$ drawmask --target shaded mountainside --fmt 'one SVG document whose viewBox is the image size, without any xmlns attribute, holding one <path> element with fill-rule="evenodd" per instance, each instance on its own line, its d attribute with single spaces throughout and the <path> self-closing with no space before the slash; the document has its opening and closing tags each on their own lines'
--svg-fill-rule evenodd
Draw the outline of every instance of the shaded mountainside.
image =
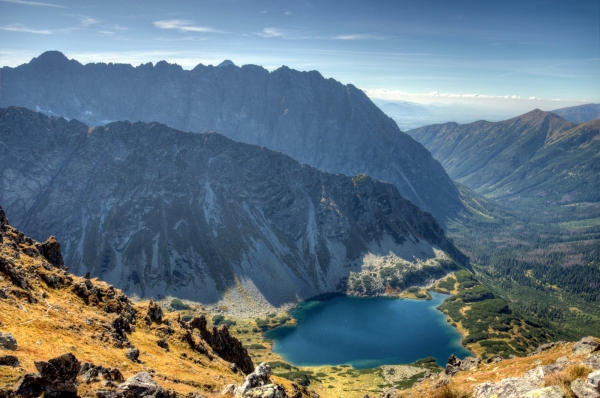
<svg viewBox="0 0 600 398">
<path fill-rule="evenodd" d="M 586 104 L 584 105 L 576 106 L 558 109 L 551 112 L 556 114 L 571 122 L 578 123 L 583 123 L 591 121 L 600 118 L 600 104 Z"/>
<path fill-rule="evenodd" d="M 150 63 L 135 67 L 123 64 L 81 64 L 74 60 L 68 60 L 61 52 L 45 52 L 27 64 L 14 68 L 2 67 L 2 92 L 0 106 L 22 106 L 96 125 L 122 120 L 164 123 L 179 130 L 198 132 L 217 131 L 235 140 L 280 151 L 299 161 L 328 172 L 352 175 L 365 173 L 376 179 L 391 182 L 396 185 L 402 195 L 423 209 L 431 212 L 441 221 L 462 209 L 458 191 L 442 167 L 423 146 L 401 131 L 393 120 L 385 115 L 362 91 L 351 85 L 344 85 L 332 79 L 326 79 L 316 71 L 302 72 L 283 67 L 272 72 L 255 65 L 217 67 L 200 65 L 191 70 L 183 70 L 180 66 L 162 61 L 154 65 Z"/>
<path fill-rule="evenodd" d="M 59 244 L 53 236 L 41 243 L 31 239 L 9 224 L 4 211 L 0 206 L 0 397 L 93 397 L 130 398 L 144 396 L 163 398 L 195 398 L 221 396 L 221 392 L 230 384 L 243 385 L 245 375 L 254 371 L 254 364 L 240 341 L 230 335 L 227 326 L 210 327 L 204 314 L 198 314 L 185 322 L 177 312 L 166 313 L 153 301 L 136 303 L 117 289 L 95 278 L 81 278 L 69 273 L 63 263 Z M 298 398 L 315 396 L 296 384 L 284 379 L 274 378 L 270 382 L 276 383 L 290 395 Z M 255 396 L 247 391 L 237 397 Z"/>
<path fill-rule="evenodd" d="M 184 133 L 159 124 L 117 122 L 101 127 L 89 128 L 78 121 L 46 116 L 24 108 L 0 109 L 0 202 L 13 216 L 13 223 L 36 238 L 53 233 L 62 241 L 66 261 L 77 274 L 90 273 L 131 292 L 146 296 L 169 294 L 206 303 L 217 302 L 226 291 L 276 306 L 344 288 L 344 282 L 351 272 L 360 272 L 368 255 L 394 256 L 413 264 L 428 260 L 452 261 L 441 250 L 462 264 L 467 260 L 447 239 L 432 215 L 421 211 L 398 193 L 394 185 L 374 180 L 364 175 L 353 177 L 329 174 L 299 163 L 288 156 L 256 146 L 237 143 L 217 133 Z"/>
<path fill-rule="evenodd" d="M 600 159 L 597 155 L 600 151 L 600 121 L 594 121 L 578 125 L 567 121 L 552 113 L 535 110 L 524 115 L 501 122 L 489 122 L 481 121 L 465 125 L 450 123 L 429 126 L 409 131 L 411 135 L 429 149 L 434 157 L 442 163 L 452 178 L 481 194 L 510 203 L 517 204 L 526 199 L 538 201 L 542 204 L 560 205 L 583 202 L 598 202 L 600 198 L 598 187 L 600 183 Z"/>
</svg>

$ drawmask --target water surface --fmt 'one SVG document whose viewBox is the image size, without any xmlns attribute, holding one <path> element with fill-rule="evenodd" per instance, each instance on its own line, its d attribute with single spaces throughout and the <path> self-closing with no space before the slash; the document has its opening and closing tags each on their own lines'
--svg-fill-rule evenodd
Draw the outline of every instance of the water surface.
<svg viewBox="0 0 600 398">
<path fill-rule="evenodd" d="M 461 336 L 446 320 L 445 316 L 435 308 L 448 296 L 433 293 L 433 300 L 426 301 L 385 298 L 363 298 L 343 296 L 324 301 L 311 301 L 300 303 L 298 307 L 292 314 L 298 321 L 297 326 L 284 326 L 273 329 L 265 333 L 265 337 L 274 340 L 273 350 L 287 361 L 297 366 L 309 366 L 349 364 L 356 368 L 368 368 L 388 364 L 407 364 L 428 356 L 433 356 L 442 367 L 452 353 L 461 358 L 472 354 L 460 344 Z"/>
</svg>

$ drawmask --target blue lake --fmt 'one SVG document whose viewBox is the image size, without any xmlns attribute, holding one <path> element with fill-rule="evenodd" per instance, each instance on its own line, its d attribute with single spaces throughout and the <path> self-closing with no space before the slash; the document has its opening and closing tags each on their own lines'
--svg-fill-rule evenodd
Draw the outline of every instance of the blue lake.
<svg viewBox="0 0 600 398">
<path fill-rule="evenodd" d="M 453 354 L 461 358 L 472 354 L 460 344 L 461 336 L 446 320 L 445 316 L 435 308 L 447 297 L 433 292 L 433 300 L 427 301 L 385 298 L 364 298 L 341 296 L 325 301 L 310 301 L 301 303 L 291 314 L 298 320 L 297 326 L 284 326 L 273 329 L 265 333 L 265 337 L 274 340 L 273 350 L 287 361 L 297 366 L 308 366 L 350 364 L 355 368 L 369 368 L 387 364 L 407 364 L 428 356 L 434 357 L 439 365 L 445 365 L 449 356 Z"/>
</svg>

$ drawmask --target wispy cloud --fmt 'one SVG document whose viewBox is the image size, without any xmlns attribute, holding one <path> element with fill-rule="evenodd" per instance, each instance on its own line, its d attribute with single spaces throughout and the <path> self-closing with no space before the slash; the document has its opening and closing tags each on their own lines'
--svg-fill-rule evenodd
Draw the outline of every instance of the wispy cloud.
<svg viewBox="0 0 600 398">
<path fill-rule="evenodd" d="M 78 15 L 79 23 L 80 26 L 85 27 L 89 27 L 97 24 L 103 21 L 87 16 L 83 15 Z"/>
<path fill-rule="evenodd" d="M 10 25 L 2 26 L 1 25 L 0 30 L 29 33 L 38 34 L 48 35 L 54 33 L 50 30 L 41 30 L 27 27 L 27 26 L 20 24 L 12 24 Z"/>
<path fill-rule="evenodd" d="M 186 20 L 181 20 L 178 19 L 174 20 L 162 20 L 154 22 L 154 26 L 161 29 L 174 29 L 183 32 L 211 33 L 224 33 L 224 31 L 211 28 L 212 27 L 201 26 L 197 26 L 193 24 L 193 22 Z"/>
<path fill-rule="evenodd" d="M 336 40 L 383 40 L 386 38 L 384 37 L 371 34 L 349 34 L 347 35 L 342 35 L 334 36 L 333 39 Z"/>
<path fill-rule="evenodd" d="M 271 27 L 267 27 L 258 32 L 254 32 L 255 35 L 260 36 L 266 38 L 279 38 L 292 40 L 315 39 L 322 39 L 322 37 L 316 36 L 305 31 L 291 30 L 284 29 Z"/>
<path fill-rule="evenodd" d="M 115 33 L 116 32 L 104 30 L 100 30 L 99 33 L 109 35 L 114 35 Z"/>
<path fill-rule="evenodd" d="M 286 31 L 276 28 L 264 28 L 262 31 L 254 33 L 257 35 L 268 38 L 286 37 L 287 35 Z"/>
<path fill-rule="evenodd" d="M 286 12 L 284 12 L 283 15 L 288 16 L 293 15 L 292 12 L 288 11 Z"/>
<path fill-rule="evenodd" d="M 0 1 L 9 3 L 24 4 L 22 5 L 37 6 L 49 7 L 62 8 L 67 8 L 66 6 L 55 4 L 47 3 L 37 2 L 22 0 L 0 0 Z"/>
<path fill-rule="evenodd" d="M 374 89 L 362 89 L 369 97 L 388 99 L 398 99 L 409 96 L 415 96 L 435 98 L 468 98 L 491 99 L 522 100 L 542 100 L 541 98 L 535 97 L 526 97 L 515 95 L 489 95 L 473 93 L 457 94 L 459 93 L 441 93 L 436 91 L 427 93 L 420 93 L 418 94 L 405 92 L 398 90 Z"/>
</svg>

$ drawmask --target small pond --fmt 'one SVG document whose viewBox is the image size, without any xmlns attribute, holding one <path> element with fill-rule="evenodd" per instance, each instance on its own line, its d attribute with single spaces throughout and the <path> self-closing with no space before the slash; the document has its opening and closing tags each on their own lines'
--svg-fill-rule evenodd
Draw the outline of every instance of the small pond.
<svg viewBox="0 0 600 398">
<path fill-rule="evenodd" d="M 435 308 L 448 296 L 433 293 L 433 300 L 402 300 L 390 298 L 365 298 L 341 296 L 322 301 L 309 301 L 300 303 L 292 314 L 298 321 L 297 326 L 284 326 L 273 329 L 265 333 L 265 337 L 274 340 L 273 350 L 287 361 L 297 366 L 308 366 L 350 364 L 355 368 L 369 368 L 387 364 L 408 364 L 428 356 L 434 357 L 439 365 L 444 366 L 451 353 L 461 358 L 472 354 L 460 344 L 461 336 L 446 320 L 445 316 Z"/>
</svg>

